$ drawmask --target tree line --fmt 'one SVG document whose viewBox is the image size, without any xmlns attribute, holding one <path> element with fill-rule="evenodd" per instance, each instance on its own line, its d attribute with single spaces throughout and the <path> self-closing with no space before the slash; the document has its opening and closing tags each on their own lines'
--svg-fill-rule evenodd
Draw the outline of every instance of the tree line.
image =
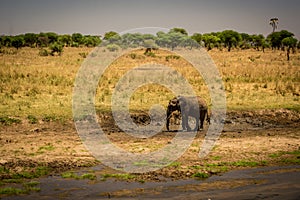
<svg viewBox="0 0 300 200">
<path fill-rule="evenodd" d="M 17 49 L 24 47 L 50 48 L 52 56 L 56 51 L 59 55 L 63 52 L 63 47 L 78 47 L 82 46 L 93 47 L 98 46 L 102 41 L 100 36 L 88 35 L 82 35 L 81 33 L 65 34 L 60 35 L 56 33 L 52 32 L 42 33 L 44 32 L 36 34 L 34 33 L 27 33 L 14 36 L 10 36 L 4 35 L 0 36 L 0 47 L 14 47 Z M 48 52 L 44 49 L 46 53 Z"/>
<path fill-rule="evenodd" d="M 63 47 L 78 47 L 82 46 L 93 47 L 100 45 L 100 44 L 106 46 L 111 51 L 115 51 L 121 48 L 132 48 L 140 46 L 143 46 L 147 48 L 156 48 L 161 47 L 168 48 L 172 50 L 177 47 L 193 48 L 204 47 L 209 51 L 215 48 L 222 50 L 223 48 L 230 52 L 233 48 L 240 49 L 248 49 L 252 48 L 263 52 L 267 48 L 282 50 L 287 52 L 288 60 L 290 52 L 294 52 L 298 49 L 300 49 L 300 43 L 294 36 L 294 34 L 286 30 L 274 31 L 266 37 L 261 34 L 252 34 L 242 33 L 232 30 L 226 30 L 219 32 L 203 33 L 205 34 L 195 33 L 190 36 L 184 28 L 173 28 L 167 33 L 160 31 L 155 34 L 157 35 L 136 33 L 128 33 L 121 35 L 113 31 L 106 32 L 103 37 L 92 35 L 83 35 L 79 33 L 67 34 L 59 35 L 53 32 L 34 34 L 36 33 L 29 33 L 13 36 L 8 36 L 4 35 L 0 36 L 0 47 L 14 47 L 18 49 L 24 47 L 35 47 L 44 48 L 48 47 L 52 50 L 52 54 L 56 52 L 60 54 L 62 51 Z"/>
</svg>

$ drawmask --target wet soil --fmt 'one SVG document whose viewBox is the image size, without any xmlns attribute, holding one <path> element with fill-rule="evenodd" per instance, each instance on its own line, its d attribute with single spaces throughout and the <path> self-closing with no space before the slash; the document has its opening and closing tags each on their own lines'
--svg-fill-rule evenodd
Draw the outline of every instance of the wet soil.
<svg viewBox="0 0 300 200">
<path fill-rule="evenodd" d="M 264 198 L 271 199 L 296 199 L 299 195 L 299 168 L 300 158 L 297 153 L 300 149 L 300 114 L 294 111 L 283 109 L 277 110 L 241 111 L 229 111 L 224 121 L 225 125 L 221 136 L 212 152 L 205 158 L 199 159 L 198 154 L 207 130 L 207 123 L 203 132 L 198 132 L 189 149 L 176 161 L 176 165 L 172 165 L 153 172 L 134 174 L 135 178 L 129 180 L 109 179 L 103 181 L 103 174 L 110 174 L 123 173 L 104 166 L 98 161 L 86 150 L 79 137 L 72 121 L 58 122 L 39 122 L 33 125 L 23 120 L 21 124 L 16 124 L 8 126 L 0 125 L 0 146 L 1 152 L 0 163 L 1 169 L 9 169 L 9 173 L 2 170 L 0 174 L 0 180 L 12 178 L 12 174 L 25 172 L 34 173 L 38 167 L 46 167 L 50 172 L 50 176 L 38 179 L 41 188 L 40 192 L 22 196 L 2 196 L 8 199 L 19 199 L 42 198 L 46 199 L 69 198 L 75 199 L 124 198 L 132 199 L 155 198 L 178 199 L 184 197 L 191 199 L 227 199 L 235 197 L 239 199 L 260 199 Z M 99 114 L 99 123 L 111 141 L 116 145 L 126 150 L 138 153 L 153 151 L 169 143 L 177 133 L 178 126 L 173 125 L 170 132 L 164 131 L 146 139 L 129 136 L 117 127 L 109 114 Z M 70 170 L 76 170 L 80 173 L 84 173 L 82 170 L 93 171 L 97 176 L 97 180 L 93 181 L 85 180 L 62 179 L 60 173 Z M 133 113 L 132 117 L 135 122 L 142 125 L 148 123 L 149 117 L 144 113 Z M 200 181 L 193 176 L 196 173 L 205 173 L 211 177 Z M 236 164 L 246 162 L 246 165 Z M 4 185 L 0 187 L 6 187 L 12 185 Z M 259 168 L 247 170 L 252 167 Z"/>
<path fill-rule="evenodd" d="M 300 195 L 300 186 L 299 182 L 300 176 L 300 166 L 288 166 L 286 167 L 268 167 L 238 170 L 234 170 L 226 173 L 220 176 L 215 175 L 205 180 L 199 180 L 193 179 L 158 182 L 154 182 L 150 181 L 145 183 L 110 180 L 102 181 L 72 180 L 68 179 L 63 179 L 59 176 L 52 176 L 40 179 L 41 192 L 27 195 L 8 197 L 2 199 L 15 199 L 13 200 L 24 199 L 204 199 L 238 199 L 242 200 L 255 199 L 299 199 Z"/>
</svg>

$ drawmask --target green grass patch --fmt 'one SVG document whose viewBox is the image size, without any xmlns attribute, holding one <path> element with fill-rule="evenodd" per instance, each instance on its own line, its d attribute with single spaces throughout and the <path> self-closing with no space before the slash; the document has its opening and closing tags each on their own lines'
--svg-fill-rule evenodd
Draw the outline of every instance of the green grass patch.
<svg viewBox="0 0 300 200">
<path fill-rule="evenodd" d="M 296 157 L 298 158 L 287 158 L 280 160 L 281 163 L 288 164 L 295 164 L 299 165 L 300 163 L 300 157 Z"/>
<path fill-rule="evenodd" d="M 9 195 L 17 195 L 24 194 L 28 193 L 28 191 L 24 189 L 15 188 L 11 187 L 6 187 L 4 188 L 0 188 L 0 194 Z"/>
<path fill-rule="evenodd" d="M 81 177 L 79 178 L 83 179 L 96 180 L 97 178 L 98 177 L 94 174 L 90 173 L 88 173 L 81 175 Z"/>
<path fill-rule="evenodd" d="M 214 156 L 213 155 L 212 160 L 221 160 L 222 156 Z"/>
<path fill-rule="evenodd" d="M 38 152 L 51 151 L 55 149 L 55 147 L 51 144 L 50 143 L 44 146 L 39 147 Z"/>
<path fill-rule="evenodd" d="M 259 162 L 251 161 L 246 161 L 240 160 L 242 161 L 239 161 L 228 163 L 229 165 L 239 167 L 255 167 L 260 165 L 260 164 Z"/>
<path fill-rule="evenodd" d="M 21 183 L 24 181 L 20 179 L 3 179 L 2 182 L 5 183 Z"/>
<path fill-rule="evenodd" d="M 30 181 L 32 182 L 23 183 L 23 186 L 26 191 L 31 192 L 29 191 L 39 192 L 41 189 L 39 187 L 35 187 L 38 186 L 40 183 L 36 181 Z"/>
<path fill-rule="evenodd" d="M 38 120 L 34 115 L 28 115 L 27 118 L 29 122 L 29 123 L 33 124 L 37 124 Z"/>
<path fill-rule="evenodd" d="M 46 122 L 55 121 L 56 119 L 56 117 L 54 116 L 46 116 L 42 118 L 42 121 Z"/>
<path fill-rule="evenodd" d="M 34 187 L 40 184 L 39 182 L 35 181 L 29 181 L 31 182 L 23 183 L 24 188 L 25 187 Z"/>
<path fill-rule="evenodd" d="M 173 167 L 177 168 L 181 166 L 181 163 L 176 161 L 171 163 L 167 166 L 169 167 Z"/>
<path fill-rule="evenodd" d="M 297 157 L 300 157 L 300 150 L 297 150 L 293 151 L 280 151 L 276 153 L 269 154 L 269 157 L 272 158 L 278 158 L 284 155 L 293 155 Z"/>
<path fill-rule="evenodd" d="M 73 172 L 65 172 L 61 174 L 62 179 L 63 178 L 67 178 L 80 179 L 80 176 L 79 176 Z"/>
<path fill-rule="evenodd" d="M 198 172 L 194 174 L 193 173 L 192 177 L 200 179 L 204 179 L 209 177 L 209 174 L 202 172 Z"/>
<path fill-rule="evenodd" d="M 21 122 L 21 120 L 16 118 L 4 116 L 5 117 L 0 117 L 0 124 L 7 125 L 5 126 L 9 125 L 22 123 Z"/>
<path fill-rule="evenodd" d="M 71 172 L 65 172 L 61 174 L 61 177 L 64 178 L 80 180 L 83 179 L 96 180 L 97 178 L 97 176 L 95 174 L 91 173 L 87 173 L 80 175 L 79 175 L 74 172 L 70 171 Z"/>
<path fill-rule="evenodd" d="M 36 178 L 47 175 L 51 172 L 51 168 L 44 166 L 38 166 L 37 168 L 31 171 L 24 171 L 17 173 L 11 175 L 12 179 L 31 179 Z"/>
<path fill-rule="evenodd" d="M 0 174 L 6 174 L 10 172 L 10 170 L 3 166 L 0 166 Z"/>
</svg>

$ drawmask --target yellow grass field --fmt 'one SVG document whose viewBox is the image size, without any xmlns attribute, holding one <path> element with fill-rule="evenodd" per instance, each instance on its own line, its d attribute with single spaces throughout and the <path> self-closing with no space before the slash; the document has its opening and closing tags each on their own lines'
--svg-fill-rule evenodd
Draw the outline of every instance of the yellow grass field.
<svg viewBox="0 0 300 200">
<path fill-rule="evenodd" d="M 24 118 L 30 115 L 40 119 L 48 118 L 55 119 L 72 119 L 72 92 L 76 74 L 87 54 L 91 52 L 93 48 L 81 48 L 65 48 L 62 56 L 49 56 L 45 57 L 39 56 L 39 49 L 33 48 L 23 48 L 17 51 L 13 49 L 5 49 L 5 53 L 0 54 L 0 111 L 2 117 L 6 116 Z M 228 110 L 249 110 L 286 108 L 296 110 L 300 110 L 299 98 L 300 92 L 300 53 L 292 54 L 290 61 L 286 61 L 285 52 L 268 50 L 264 53 L 256 50 L 235 50 L 231 52 L 216 50 L 208 51 L 221 73 L 226 92 Z M 153 56 L 144 56 L 144 50 L 138 50 L 120 58 L 109 67 L 99 82 L 99 86 L 95 100 L 97 110 L 106 110 L 110 108 L 111 94 L 118 79 L 129 69 L 147 62 L 153 62 L 170 66 L 178 71 L 189 80 L 197 94 L 203 96 L 210 101 L 207 89 L 202 79 L 183 58 L 170 58 L 171 53 L 164 51 L 155 51 Z M 154 102 L 166 106 L 169 99 L 175 96 L 168 89 L 155 85 L 148 85 L 138 89 L 131 98 L 130 108 L 148 109 Z"/>
<path fill-rule="evenodd" d="M 206 178 L 212 175 L 223 173 L 231 169 L 279 165 L 299 165 L 300 133 L 299 129 L 300 109 L 299 99 L 300 91 L 300 53 L 292 54 L 290 62 L 286 61 L 285 52 L 268 50 L 264 52 L 252 50 L 235 50 L 231 52 L 215 50 L 208 52 L 222 75 L 226 93 L 227 105 L 227 114 L 222 134 L 214 147 L 207 157 L 199 158 L 198 153 L 202 147 L 202 143 L 209 128 L 208 124 L 204 124 L 204 130 L 198 132 L 192 143 L 182 156 L 168 166 L 152 172 L 136 174 L 127 174 L 104 166 L 101 160 L 97 160 L 85 147 L 72 120 L 72 96 L 76 76 L 80 67 L 89 53 L 93 54 L 93 48 L 65 48 L 62 56 L 39 56 L 39 49 L 33 48 L 23 48 L 17 51 L 13 49 L 1 49 L 0 60 L 0 197 L 15 194 L 21 194 L 19 188 L 23 188 L 22 194 L 40 190 L 38 187 L 28 188 L 26 184 L 30 180 L 40 180 L 37 178 L 54 173 L 62 177 L 80 179 L 87 177 L 92 178 L 93 183 L 108 183 L 103 181 L 108 177 L 122 177 L 127 181 L 145 182 L 150 181 L 160 181 L 182 179 Z M 144 50 L 138 49 L 122 56 L 111 64 L 100 79 L 95 97 L 95 108 L 99 116 L 98 121 L 106 135 L 113 144 L 125 150 L 135 153 L 145 153 L 155 151 L 171 143 L 176 134 L 184 134 L 177 125 L 172 124 L 171 131 L 162 130 L 154 136 L 147 138 L 138 138 L 131 136 L 119 128 L 114 121 L 110 112 L 112 95 L 118 81 L 132 68 L 148 63 L 155 63 L 168 66 L 176 70 L 188 80 L 196 94 L 204 97 L 211 107 L 209 92 L 202 78 L 188 62 L 181 57 L 174 55 L 169 51 L 155 50 L 149 55 L 144 55 Z M 170 89 L 156 84 L 149 84 L 138 88 L 130 98 L 130 107 L 132 117 L 138 125 L 144 125 L 147 120 L 146 113 L 153 104 L 160 104 L 166 108 L 170 99 L 174 96 Z M 74 168 L 96 166 L 100 169 L 75 177 Z M 141 162 L 133 165 L 142 166 L 148 163 Z"/>
</svg>

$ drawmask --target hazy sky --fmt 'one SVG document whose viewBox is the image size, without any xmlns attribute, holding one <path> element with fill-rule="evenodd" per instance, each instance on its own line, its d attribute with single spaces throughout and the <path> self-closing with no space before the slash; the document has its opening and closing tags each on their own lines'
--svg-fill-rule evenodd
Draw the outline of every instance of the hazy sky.
<svg viewBox="0 0 300 200">
<path fill-rule="evenodd" d="M 279 18 L 279 23 L 278 30 L 286 29 L 292 32 L 300 39 L 300 0 L 84 0 L 0 0 L 0 35 L 5 34 L 14 35 L 22 33 L 31 32 L 37 33 L 42 32 L 55 32 L 61 34 L 79 32 L 83 34 L 93 34 L 102 35 L 106 32 L 111 31 L 121 32 L 130 29 L 142 27 L 160 27 L 167 28 L 180 27 L 186 29 L 190 35 L 196 32 L 202 33 L 222 31 L 226 29 L 230 29 L 251 34 L 254 33 L 263 33 L 265 36 L 271 32 L 272 28 L 269 24 L 269 19 L 273 17 Z"/>
</svg>

